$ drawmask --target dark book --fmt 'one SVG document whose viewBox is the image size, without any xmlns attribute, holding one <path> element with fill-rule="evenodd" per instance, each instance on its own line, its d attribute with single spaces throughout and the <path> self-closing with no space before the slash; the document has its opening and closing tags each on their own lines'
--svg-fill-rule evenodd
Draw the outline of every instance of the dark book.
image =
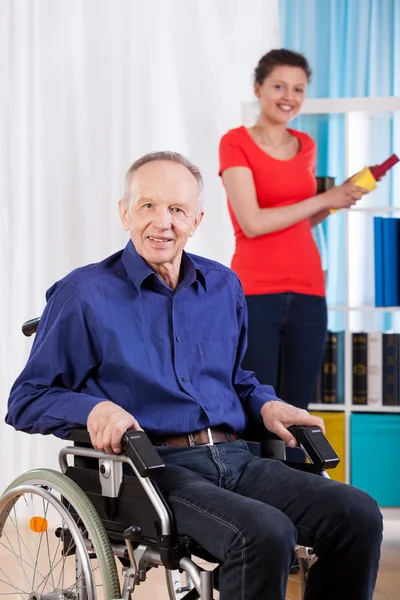
<svg viewBox="0 0 400 600">
<path fill-rule="evenodd" d="M 382 333 L 382 340 L 382 404 L 388 406 L 394 406 L 399 405 L 399 342 L 400 336 L 396 333 Z"/>
<path fill-rule="evenodd" d="M 352 334 L 352 361 L 353 365 L 352 372 L 352 403 L 358 405 L 363 405 L 367 404 L 367 334 L 362 332 Z"/>
<path fill-rule="evenodd" d="M 345 400 L 345 331 L 340 331 L 336 333 L 337 337 L 337 404 L 344 404 Z"/>
<path fill-rule="evenodd" d="M 317 379 L 315 393 L 314 398 L 314 402 L 318 404 L 320 404 L 322 401 L 322 375 L 319 375 Z"/>
<path fill-rule="evenodd" d="M 323 364 L 321 380 L 321 402 L 330 404 L 335 403 L 344 403 L 344 331 L 338 332 L 334 332 L 328 331 L 325 353 Z"/>
<path fill-rule="evenodd" d="M 334 177 L 326 176 L 318 176 L 316 177 L 317 187 L 317 194 L 323 193 L 334 187 L 335 183 L 335 179 Z"/>
</svg>

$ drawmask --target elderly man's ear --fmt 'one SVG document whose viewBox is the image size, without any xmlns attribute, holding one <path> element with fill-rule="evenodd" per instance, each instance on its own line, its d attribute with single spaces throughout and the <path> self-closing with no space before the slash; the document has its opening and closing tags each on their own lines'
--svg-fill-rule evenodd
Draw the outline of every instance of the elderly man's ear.
<svg viewBox="0 0 400 600">
<path fill-rule="evenodd" d="M 189 237 L 193 237 L 194 234 L 200 224 L 202 220 L 204 215 L 204 211 L 201 211 L 198 217 L 196 218 L 192 228 L 189 234 Z"/>
<path fill-rule="evenodd" d="M 120 217 L 123 227 L 125 231 L 129 231 L 130 227 L 130 223 L 128 215 L 128 204 L 126 200 L 124 199 L 120 199 L 118 205 Z"/>
</svg>

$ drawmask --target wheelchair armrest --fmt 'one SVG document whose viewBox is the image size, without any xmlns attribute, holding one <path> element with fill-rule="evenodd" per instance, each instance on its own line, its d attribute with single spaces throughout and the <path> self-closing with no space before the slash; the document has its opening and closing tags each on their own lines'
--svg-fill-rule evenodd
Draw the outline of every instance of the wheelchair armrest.
<svg viewBox="0 0 400 600">
<path fill-rule="evenodd" d="M 79 444 L 80 443 L 91 445 L 91 441 L 89 433 L 87 429 L 83 427 L 79 427 L 81 428 L 76 428 L 72 429 L 66 438 L 67 440 L 75 442 Z"/>
<path fill-rule="evenodd" d="M 147 477 L 151 476 L 157 471 L 165 467 L 165 464 L 150 441 L 145 432 L 141 431 L 136 431 L 128 430 L 122 438 L 122 448 L 126 455 L 132 462 L 141 477 Z M 90 436 L 86 428 L 73 428 L 65 439 L 75 442 L 74 443 L 91 445 Z"/>
<path fill-rule="evenodd" d="M 148 477 L 152 475 L 165 467 L 165 464 L 153 445 L 144 431 L 135 431 L 129 430 L 124 435 L 122 439 L 122 447 L 128 457 L 133 463 L 141 477 Z"/>
<path fill-rule="evenodd" d="M 34 334 L 37 330 L 40 319 L 40 317 L 38 317 L 29 320 L 23 323 L 22 327 L 22 331 L 25 336 L 29 337 Z"/>
<path fill-rule="evenodd" d="M 327 469 L 335 468 L 339 464 L 340 459 L 320 428 L 316 426 L 293 426 L 288 428 L 297 441 L 298 446 L 302 447 L 316 468 L 320 471 Z"/>
<path fill-rule="evenodd" d="M 298 446 L 302 448 L 311 460 L 312 465 L 305 465 L 307 470 L 318 473 L 325 469 L 335 468 L 339 464 L 340 460 L 336 453 L 324 435 L 319 427 L 309 427 L 293 426 L 288 429 L 294 436 L 297 442 Z M 290 466 L 297 468 L 303 468 L 302 463 L 299 463 L 286 461 L 286 456 L 285 445 L 282 439 L 275 434 L 266 429 L 263 424 L 251 421 L 245 432 L 244 439 L 260 443 L 261 451 L 261 456 L 265 458 L 272 458 L 285 461 Z"/>
</svg>

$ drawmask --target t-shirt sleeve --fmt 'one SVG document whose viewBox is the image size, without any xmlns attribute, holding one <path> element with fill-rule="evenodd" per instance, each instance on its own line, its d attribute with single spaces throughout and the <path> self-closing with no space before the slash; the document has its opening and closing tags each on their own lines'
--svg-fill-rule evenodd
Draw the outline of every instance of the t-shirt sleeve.
<svg viewBox="0 0 400 600">
<path fill-rule="evenodd" d="M 221 176 L 224 170 L 233 167 L 246 167 L 251 168 L 248 158 L 236 137 L 230 132 L 221 138 L 219 149 L 219 175 Z"/>
</svg>

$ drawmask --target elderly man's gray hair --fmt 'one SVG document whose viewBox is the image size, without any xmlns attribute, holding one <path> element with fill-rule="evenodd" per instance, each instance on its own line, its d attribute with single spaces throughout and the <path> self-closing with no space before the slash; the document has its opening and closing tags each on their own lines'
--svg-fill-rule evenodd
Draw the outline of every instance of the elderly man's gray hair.
<svg viewBox="0 0 400 600">
<path fill-rule="evenodd" d="M 132 177 L 135 172 L 142 166 L 148 163 L 156 161 L 169 161 L 178 163 L 187 168 L 197 181 L 198 189 L 198 203 L 197 216 L 202 211 L 204 206 L 203 189 L 203 179 L 200 170 L 184 156 L 180 153 L 169 151 L 160 151 L 147 154 L 135 161 L 128 170 L 125 177 L 125 185 L 123 198 L 126 202 L 129 200 Z"/>
</svg>

